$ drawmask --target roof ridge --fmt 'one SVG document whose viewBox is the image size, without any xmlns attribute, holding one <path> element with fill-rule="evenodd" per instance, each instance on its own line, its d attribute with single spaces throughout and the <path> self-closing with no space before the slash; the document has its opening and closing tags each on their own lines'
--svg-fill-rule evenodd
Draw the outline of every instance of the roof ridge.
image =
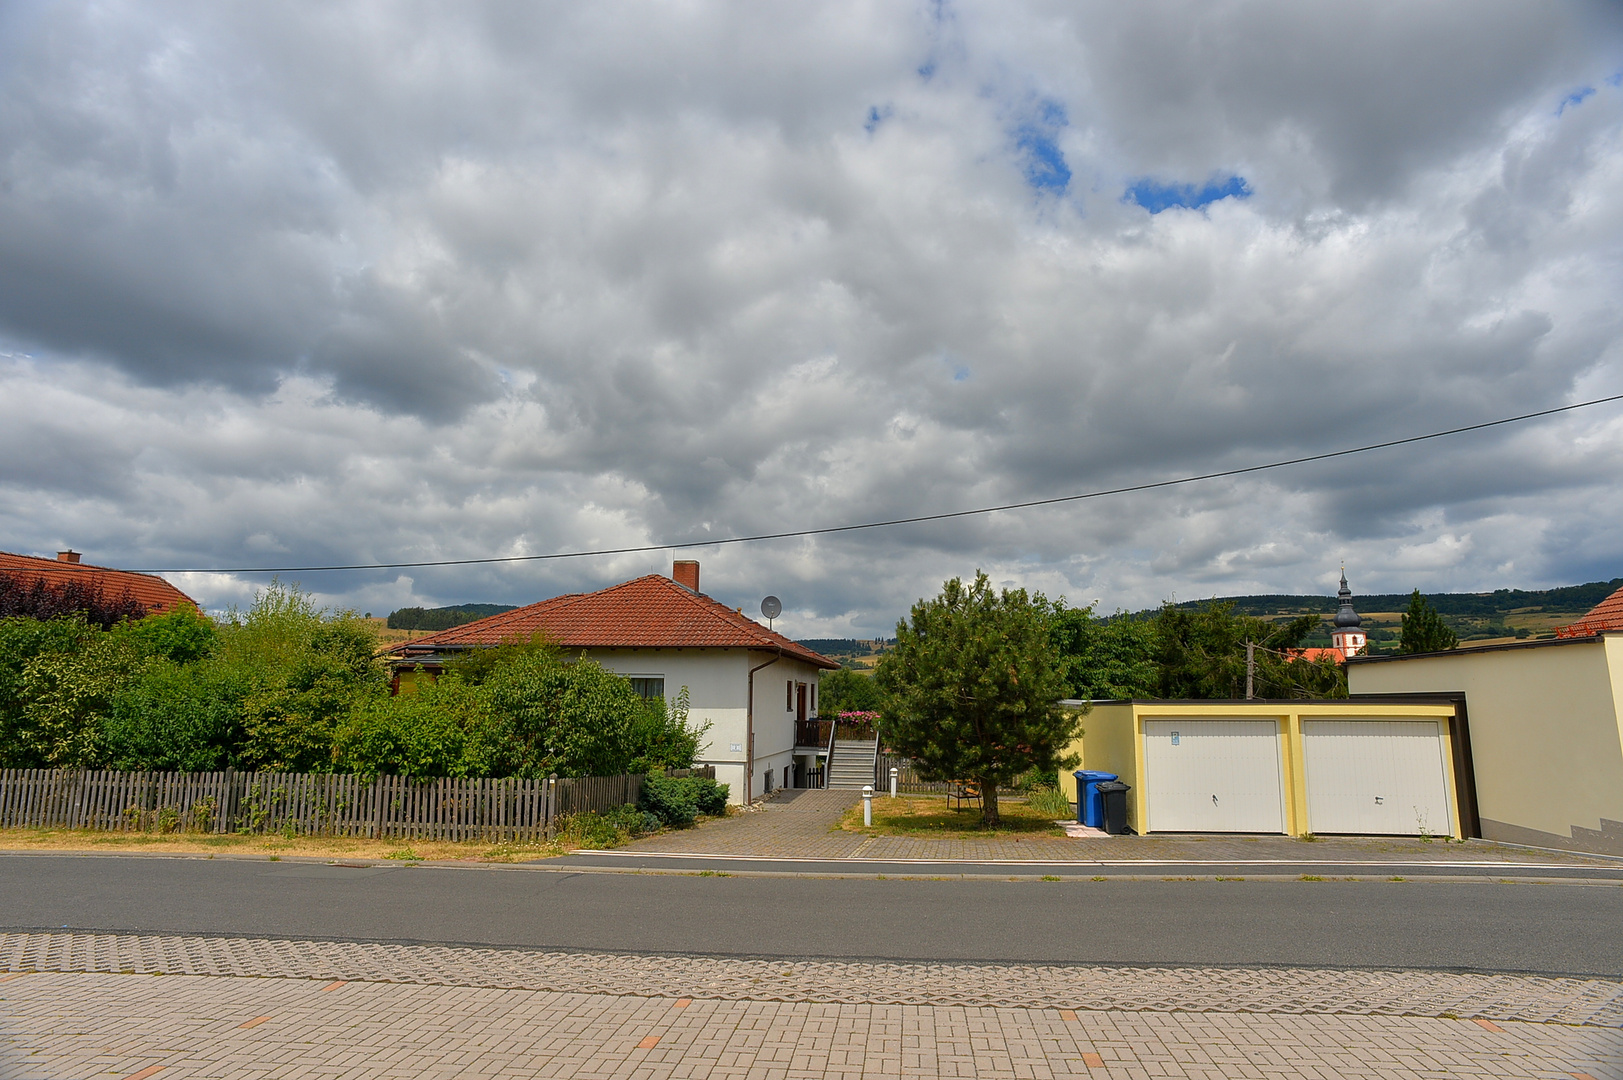
<svg viewBox="0 0 1623 1080">
<path fill-rule="evenodd" d="M 391 646 L 389 651 L 492 645 L 517 634 L 544 633 L 565 648 L 720 648 L 769 649 L 829 669 L 838 665 L 805 646 L 796 643 L 710 595 L 687 587 L 662 574 L 648 574 L 591 592 L 558 596 Z"/>
</svg>

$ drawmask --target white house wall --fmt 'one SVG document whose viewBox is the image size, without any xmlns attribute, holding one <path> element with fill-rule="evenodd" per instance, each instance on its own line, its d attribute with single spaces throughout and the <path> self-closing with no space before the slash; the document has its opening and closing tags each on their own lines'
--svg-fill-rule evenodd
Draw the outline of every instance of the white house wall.
<svg viewBox="0 0 1623 1080">
<path fill-rule="evenodd" d="M 696 763 L 716 766 L 717 780 L 728 785 L 730 802 L 741 803 L 744 797 L 749 707 L 750 669 L 774 659 L 775 653 L 737 648 L 666 648 L 662 649 L 591 649 L 585 654 L 606 669 L 628 677 L 663 678 L 667 702 L 673 703 L 684 685 L 689 691 L 689 724 L 697 726 L 710 725 Z M 784 657 L 755 672 L 755 765 L 750 791 L 757 797 L 765 791 L 769 772 L 773 789 L 782 786 L 785 767 L 793 763 L 795 709 L 785 709 L 787 681 L 817 686 L 821 669 Z"/>
</svg>

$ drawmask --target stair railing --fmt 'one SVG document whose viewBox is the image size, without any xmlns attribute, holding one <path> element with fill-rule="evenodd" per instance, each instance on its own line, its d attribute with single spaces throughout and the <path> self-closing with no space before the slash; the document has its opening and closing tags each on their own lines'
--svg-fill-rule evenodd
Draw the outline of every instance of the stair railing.
<svg viewBox="0 0 1623 1080">
<path fill-rule="evenodd" d="M 825 761 L 823 789 L 829 788 L 832 780 L 834 759 L 834 750 L 838 727 L 838 720 L 836 718 L 830 721 L 827 754 Z"/>
</svg>

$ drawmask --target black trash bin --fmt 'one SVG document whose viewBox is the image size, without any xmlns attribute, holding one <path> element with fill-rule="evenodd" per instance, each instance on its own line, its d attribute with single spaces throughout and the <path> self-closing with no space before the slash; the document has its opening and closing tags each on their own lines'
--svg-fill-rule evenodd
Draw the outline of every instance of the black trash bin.
<svg viewBox="0 0 1623 1080">
<path fill-rule="evenodd" d="M 1127 794 L 1131 789 L 1129 785 L 1119 782 L 1111 781 L 1097 784 L 1096 789 L 1103 804 L 1103 828 L 1110 835 L 1124 835 L 1128 833 L 1127 818 Z"/>
</svg>

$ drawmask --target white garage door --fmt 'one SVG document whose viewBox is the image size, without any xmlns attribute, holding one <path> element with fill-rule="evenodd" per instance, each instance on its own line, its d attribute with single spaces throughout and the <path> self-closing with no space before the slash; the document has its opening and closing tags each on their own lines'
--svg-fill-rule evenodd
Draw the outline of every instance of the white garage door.
<svg viewBox="0 0 1623 1080">
<path fill-rule="evenodd" d="M 1202 831 L 1275 833 L 1284 832 L 1279 741 L 1276 721 L 1197 719 L 1144 721 L 1148 830 L 1162 832 Z"/>
<path fill-rule="evenodd" d="M 1436 721 L 1314 720 L 1303 722 L 1303 740 L 1310 830 L 1316 833 L 1383 835 L 1451 834 L 1453 827 L 1440 725 Z"/>
</svg>

